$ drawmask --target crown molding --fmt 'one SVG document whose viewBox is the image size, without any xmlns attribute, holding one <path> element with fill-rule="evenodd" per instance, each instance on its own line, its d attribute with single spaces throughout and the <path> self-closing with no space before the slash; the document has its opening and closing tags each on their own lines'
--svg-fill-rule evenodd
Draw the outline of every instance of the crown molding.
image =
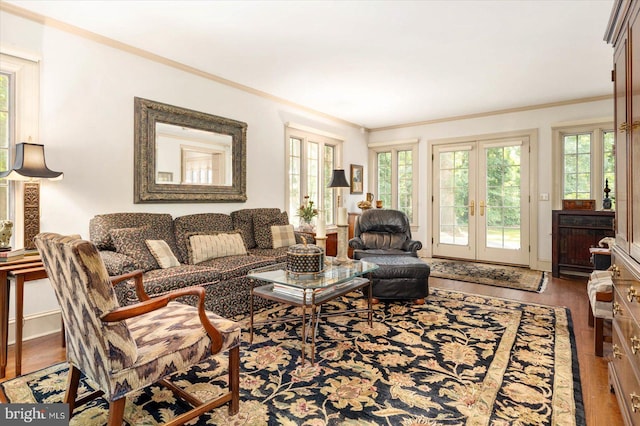
<svg viewBox="0 0 640 426">
<path fill-rule="evenodd" d="M 527 106 L 510 108 L 485 112 L 454 116 L 443 118 L 410 123 L 369 129 L 369 132 L 374 132 L 413 127 L 461 120 L 488 117 L 489 116 L 543 109 L 561 106 L 599 101 L 608 99 L 613 100 L 613 95 L 602 95 L 600 96 L 595 96 L 569 100 L 538 104 Z"/>
</svg>

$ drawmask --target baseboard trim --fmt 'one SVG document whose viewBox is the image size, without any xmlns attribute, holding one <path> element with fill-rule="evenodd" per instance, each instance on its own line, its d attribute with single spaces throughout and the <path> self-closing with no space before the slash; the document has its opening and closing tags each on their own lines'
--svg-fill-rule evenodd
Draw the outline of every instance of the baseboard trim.
<svg viewBox="0 0 640 426">
<path fill-rule="evenodd" d="M 61 315 L 59 310 L 51 311 L 34 314 L 24 318 L 23 335 L 23 342 L 40 337 L 60 332 L 62 328 Z M 9 320 L 9 327 L 8 344 L 15 344 L 15 319 Z"/>
</svg>

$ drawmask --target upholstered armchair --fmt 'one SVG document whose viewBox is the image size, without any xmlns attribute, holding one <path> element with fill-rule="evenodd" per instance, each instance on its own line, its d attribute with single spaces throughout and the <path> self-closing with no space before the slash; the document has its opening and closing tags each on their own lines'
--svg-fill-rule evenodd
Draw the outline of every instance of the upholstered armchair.
<svg viewBox="0 0 640 426">
<path fill-rule="evenodd" d="M 65 328 L 69 369 L 68 382 L 64 402 L 69 404 L 70 416 L 75 407 L 103 394 L 109 402 L 108 424 L 121 426 L 123 420 L 126 396 L 157 382 L 171 390 L 195 408 L 171 420 L 169 424 L 182 424 L 216 407 L 229 403 L 229 415 L 237 414 L 239 407 L 239 361 L 240 325 L 204 310 L 204 289 L 197 287 L 186 288 L 153 298 L 147 297 L 142 285 L 142 270 L 110 278 L 95 245 L 90 242 L 73 237 L 49 233 L 41 233 L 34 239 L 60 305 Z M 174 373 L 184 370 L 207 359 L 218 363 L 223 361 L 223 351 L 228 351 L 229 390 L 210 401 L 203 402 L 166 380 Z M 123 307 L 118 305 L 113 287 L 116 283 L 134 278 L 140 303 Z M 100 391 L 76 401 L 81 373 L 96 383 Z M 174 298 L 192 294 L 200 298 L 197 307 L 175 302 Z"/>
<path fill-rule="evenodd" d="M 405 213 L 396 210 L 384 209 L 372 209 L 363 211 L 354 226 L 354 237 L 349 241 L 349 245 L 353 250 L 353 259 L 360 259 L 371 256 L 392 255 L 402 255 L 418 257 L 417 251 L 422 248 L 422 242 L 412 240 L 409 220 Z"/>
</svg>

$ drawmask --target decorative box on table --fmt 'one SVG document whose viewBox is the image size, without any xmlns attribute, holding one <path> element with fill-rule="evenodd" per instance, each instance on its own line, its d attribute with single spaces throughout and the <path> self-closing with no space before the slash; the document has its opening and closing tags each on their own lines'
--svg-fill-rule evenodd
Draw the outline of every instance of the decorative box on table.
<svg viewBox="0 0 640 426">
<path fill-rule="evenodd" d="M 294 274 L 312 274 L 322 272 L 324 268 L 324 251 L 319 246 L 308 244 L 304 243 L 305 244 L 297 244 L 289 247 L 287 254 L 287 271 Z"/>
</svg>

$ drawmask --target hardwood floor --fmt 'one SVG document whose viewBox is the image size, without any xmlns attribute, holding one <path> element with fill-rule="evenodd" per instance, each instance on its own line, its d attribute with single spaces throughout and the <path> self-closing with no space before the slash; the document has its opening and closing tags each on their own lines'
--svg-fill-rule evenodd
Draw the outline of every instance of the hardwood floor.
<svg viewBox="0 0 640 426">
<path fill-rule="evenodd" d="M 551 278 L 546 290 L 541 294 L 448 280 L 437 278 L 430 278 L 430 286 L 472 293 L 557 306 L 564 306 L 570 309 L 572 318 L 577 347 L 583 396 L 587 425 L 622 425 L 623 421 L 618 407 L 615 395 L 609 391 L 607 372 L 607 360 L 611 355 L 611 346 L 605 342 L 605 356 L 601 358 L 594 355 L 594 330 L 588 326 L 587 318 L 588 306 L 586 291 L 586 279 Z M 23 357 L 22 366 L 23 374 L 43 368 L 65 359 L 65 352 L 60 343 L 61 336 L 56 334 L 25 342 L 23 346 Z M 15 377 L 13 347 L 9 347 L 9 364 L 7 368 L 7 377 L 0 379 L 0 382 Z"/>
</svg>

